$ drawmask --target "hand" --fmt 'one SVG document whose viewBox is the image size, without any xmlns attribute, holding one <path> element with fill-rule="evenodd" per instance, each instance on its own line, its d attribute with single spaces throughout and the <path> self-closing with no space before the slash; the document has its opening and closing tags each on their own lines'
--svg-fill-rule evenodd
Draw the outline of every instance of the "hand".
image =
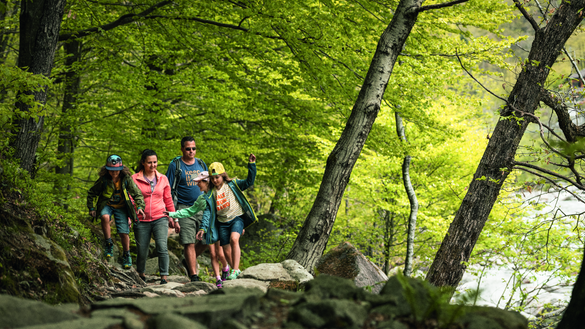
<svg viewBox="0 0 585 329">
<path fill-rule="evenodd" d="M 241 235 L 243 236 L 245 232 L 245 230 L 244 228 Z"/>
<path fill-rule="evenodd" d="M 176 224 L 178 225 L 178 221 L 177 223 L 174 222 L 172 218 L 168 217 L 168 227 L 173 228 L 175 227 L 175 223 Z"/>
<path fill-rule="evenodd" d="M 165 216 L 169 216 L 169 211 L 163 211 L 163 213 Z"/>
<path fill-rule="evenodd" d="M 142 209 L 138 209 L 137 213 L 141 215 L 142 215 L 143 218 L 145 218 L 145 214 L 143 210 Z"/>
<path fill-rule="evenodd" d="M 130 228 L 132 224 L 131 219 L 132 218 L 128 217 L 128 224 Z"/>
<path fill-rule="evenodd" d="M 89 215 L 94 218 L 96 218 L 96 214 L 97 215 L 95 210 L 93 210 L 89 212 Z"/>
<path fill-rule="evenodd" d="M 256 161 L 256 156 L 254 154 L 250 154 L 249 158 L 249 162 L 252 163 Z"/>
<path fill-rule="evenodd" d="M 200 230 L 196 235 L 196 239 L 201 241 L 203 240 L 203 236 L 205 232 L 202 230 Z"/>
<path fill-rule="evenodd" d="M 175 231 L 178 235 L 180 232 L 180 227 L 179 222 L 175 222 Z"/>
</svg>

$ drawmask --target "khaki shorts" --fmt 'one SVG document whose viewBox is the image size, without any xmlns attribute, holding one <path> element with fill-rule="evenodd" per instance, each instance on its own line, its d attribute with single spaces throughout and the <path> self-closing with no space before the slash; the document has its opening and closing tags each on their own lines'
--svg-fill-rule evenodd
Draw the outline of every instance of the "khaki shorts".
<svg viewBox="0 0 585 329">
<path fill-rule="evenodd" d="M 183 245 L 191 244 L 195 244 L 199 241 L 195 238 L 201 224 L 203 214 L 203 210 L 190 217 L 182 218 L 178 218 L 181 229 L 179 235 L 180 244 Z M 180 210 L 190 208 L 190 206 L 179 204 L 178 203 L 176 211 Z"/>
</svg>

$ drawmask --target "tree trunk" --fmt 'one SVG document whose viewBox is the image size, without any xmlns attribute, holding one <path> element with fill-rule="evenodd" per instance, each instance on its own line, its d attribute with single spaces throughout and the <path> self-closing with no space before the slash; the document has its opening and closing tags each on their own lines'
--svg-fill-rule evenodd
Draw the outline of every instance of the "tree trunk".
<svg viewBox="0 0 585 329">
<path fill-rule="evenodd" d="M 563 2 L 545 28 L 537 30 L 529 56 L 508 99 L 508 104 L 502 111 L 500 120 L 496 126 L 466 195 L 438 251 L 427 276 L 428 281 L 437 286 L 457 286 L 461 279 L 465 270 L 465 262 L 467 262 L 503 184 L 513 166 L 514 157 L 519 144 L 530 120 L 530 116 L 525 115 L 521 112 L 533 114 L 539 104 L 541 86 L 543 86 L 552 66 L 567 40 L 581 21 L 582 17 L 579 11 L 585 6 L 585 0 Z"/>
<path fill-rule="evenodd" d="M 410 180 L 409 170 L 411 158 L 410 156 L 406 156 L 403 162 L 402 169 L 404 186 L 409 199 L 410 205 L 410 212 L 408 224 L 407 243 L 407 249 L 405 261 L 405 265 L 403 273 L 406 276 L 411 276 L 413 268 L 414 246 L 415 233 L 418 209 L 419 206 L 415 192 Z"/>
<path fill-rule="evenodd" d="M 379 211 L 381 219 L 384 221 L 384 249 L 383 253 L 384 257 L 384 271 L 387 275 L 391 269 L 390 266 L 390 251 L 394 244 L 396 230 L 394 218 L 395 218 L 395 214 L 389 211 L 384 209 L 380 209 Z"/>
<path fill-rule="evenodd" d="M 65 62 L 66 66 L 66 70 L 64 82 L 65 86 L 61 118 L 60 132 L 58 141 L 57 154 L 58 166 L 54 169 L 57 174 L 72 176 L 73 169 L 74 136 L 72 132 L 72 122 L 76 116 L 70 113 L 75 109 L 80 90 L 80 76 L 74 65 L 80 61 L 81 55 L 81 42 L 78 40 L 73 40 L 64 45 L 66 56 Z M 69 190 L 69 185 L 62 185 L 63 179 L 58 178 L 55 185 L 61 191 L 65 189 Z"/>
<path fill-rule="evenodd" d="M 381 37 L 363 85 L 344 130 L 334 149 L 328 158 L 323 179 L 314 204 L 301 229 L 287 258 L 295 260 L 311 272 L 325 249 L 345 189 L 349 180 L 352 169 L 361 151 L 379 111 L 383 96 L 397 57 L 402 49 L 407 38 L 418 17 L 418 12 L 423 0 L 401 0 L 389 25 L 384 32 Z"/>
<path fill-rule="evenodd" d="M 22 0 L 20 18 L 20 42 L 18 62 L 18 67 L 25 69 L 34 74 L 41 74 L 49 77 L 51 72 L 65 4 L 66 0 Z M 35 166 L 35 155 L 40 139 L 44 118 L 41 114 L 36 118 L 27 114 L 30 110 L 30 105 L 20 102 L 16 105 L 23 114 L 16 124 L 17 131 L 16 137 L 12 139 L 10 144 L 15 150 L 15 157 L 20 159 L 20 166 L 34 176 Z M 34 96 L 35 101 L 44 106 L 46 102 L 47 87 L 45 86 L 39 90 L 24 92 Z"/>
<path fill-rule="evenodd" d="M 565 311 L 561 320 L 555 329 L 567 329 L 582 328 L 585 321 L 585 252 L 584 254 L 579 274 L 573 289 L 570 301 Z"/>
<path fill-rule="evenodd" d="M 403 272 L 404 276 L 410 276 L 412 272 L 414 252 L 414 244 L 416 224 L 418 209 L 419 207 L 416 195 L 410 179 L 409 171 L 410 167 L 411 158 L 408 154 L 403 160 L 402 171 L 403 182 L 410 204 L 410 211 L 408 224 L 407 241 L 407 251 L 405 257 L 405 266 Z M 397 136 L 404 142 L 408 142 L 405 132 L 405 128 L 399 112 L 395 113 Z"/>
</svg>

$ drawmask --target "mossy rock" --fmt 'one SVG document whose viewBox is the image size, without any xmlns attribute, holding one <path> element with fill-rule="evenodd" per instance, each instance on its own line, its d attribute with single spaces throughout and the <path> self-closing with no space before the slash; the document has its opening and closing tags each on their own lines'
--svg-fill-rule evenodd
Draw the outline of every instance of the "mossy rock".
<svg viewBox="0 0 585 329">
<path fill-rule="evenodd" d="M 342 278 L 337 276 L 333 276 L 322 274 L 317 276 L 314 280 L 309 281 L 305 286 L 305 292 L 309 295 L 314 295 L 323 299 L 328 298 L 351 299 L 363 299 L 366 292 L 356 286 L 352 280 Z"/>
<path fill-rule="evenodd" d="M 462 324 L 464 328 L 491 329 L 528 329 L 528 320 L 518 312 L 504 310 L 491 307 L 486 307 L 474 306 L 465 308 L 465 314 L 455 322 Z"/>
<path fill-rule="evenodd" d="M 294 322 L 301 324 L 307 327 L 316 328 L 361 328 L 368 314 L 364 307 L 352 300 L 330 299 L 312 303 L 303 303 L 295 307 L 289 314 L 288 320 Z"/>
</svg>

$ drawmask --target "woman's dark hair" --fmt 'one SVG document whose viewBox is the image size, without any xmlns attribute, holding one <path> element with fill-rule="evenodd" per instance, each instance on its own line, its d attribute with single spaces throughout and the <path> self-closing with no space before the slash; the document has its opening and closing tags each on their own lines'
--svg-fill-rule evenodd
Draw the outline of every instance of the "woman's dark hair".
<svg viewBox="0 0 585 329">
<path fill-rule="evenodd" d="M 137 173 L 145 169 L 143 164 L 148 156 L 156 156 L 158 161 L 158 157 L 155 151 L 150 149 L 146 149 L 142 151 L 141 158 L 138 162 L 135 171 Z"/>
<path fill-rule="evenodd" d="M 109 173 L 108 168 L 107 170 L 105 165 L 101 167 L 99 173 L 97 174 L 101 177 L 105 177 L 111 179 L 112 179 L 111 175 Z M 132 175 L 129 168 L 124 165 L 123 170 L 122 168 L 120 178 L 122 179 L 126 176 L 130 176 Z"/>
</svg>

